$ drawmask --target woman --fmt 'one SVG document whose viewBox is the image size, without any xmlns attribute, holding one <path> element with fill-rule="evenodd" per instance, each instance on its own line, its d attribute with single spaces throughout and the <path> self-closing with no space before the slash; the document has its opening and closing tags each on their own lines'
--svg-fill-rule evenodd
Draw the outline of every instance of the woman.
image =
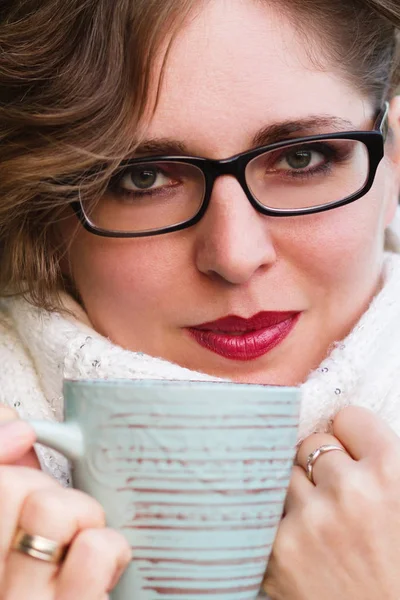
<svg viewBox="0 0 400 600">
<path fill-rule="evenodd" d="M 21 415 L 61 419 L 63 374 L 74 377 L 224 378 L 245 382 L 304 385 L 298 460 L 265 581 L 265 590 L 273 600 L 399 598 L 400 590 L 397 561 L 400 544 L 400 439 L 399 381 L 400 261 L 394 224 L 400 180 L 400 102 L 393 94 L 398 83 L 400 7 L 390 0 L 257 0 L 162 0 L 85 0 L 3 0 L 1 9 L 0 106 L 0 212 L 2 321 L 0 402 L 17 408 Z M 27 424 L 15 423 L 1 427 L 0 515 L 1 597 L 59 600 L 105 598 L 129 559 L 129 550 L 116 533 L 106 530 L 101 509 L 85 495 L 63 487 L 40 470 L 32 448 L 34 437 Z M 16 531 L 54 541 L 53 563 L 31 558 L 14 537 Z M 59 456 L 40 450 L 41 465 L 66 484 L 69 476 Z M 326 444 L 345 451 L 320 451 Z"/>
</svg>

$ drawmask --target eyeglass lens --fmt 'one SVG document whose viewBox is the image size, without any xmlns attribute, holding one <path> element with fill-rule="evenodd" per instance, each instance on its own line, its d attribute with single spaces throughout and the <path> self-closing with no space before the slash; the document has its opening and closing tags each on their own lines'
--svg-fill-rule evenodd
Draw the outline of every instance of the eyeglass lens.
<svg viewBox="0 0 400 600">
<path fill-rule="evenodd" d="M 113 178 L 104 195 L 96 200 L 81 203 L 84 213 L 89 222 L 95 227 L 110 231 L 129 232 L 149 231 L 175 225 L 191 219 L 199 210 L 203 202 L 205 183 L 203 172 L 194 165 L 176 162 L 161 161 L 149 163 L 145 162 L 129 166 Z"/>
<path fill-rule="evenodd" d="M 369 155 L 367 147 L 362 142 L 351 140 L 333 139 L 300 144 L 286 147 L 260 155 L 248 163 L 246 170 L 246 181 L 253 196 L 264 206 L 276 209 L 298 209 L 309 208 L 332 203 L 342 200 L 360 191 L 366 184 L 369 174 Z"/>
</svg>

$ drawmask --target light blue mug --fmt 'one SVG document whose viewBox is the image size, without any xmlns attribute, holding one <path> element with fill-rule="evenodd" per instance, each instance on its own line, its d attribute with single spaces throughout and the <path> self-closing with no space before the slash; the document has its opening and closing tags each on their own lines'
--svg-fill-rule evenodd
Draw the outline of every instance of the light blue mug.
<svg viewBox="0 0 400 600">
<path fill-rule="evenodd" d="M 109 526 L 119 529 L 127 538 L 133 548 L 133 560 L 112 595 L 112 600 L 253 600 L 257 597 L 281 515 L 295 452 L 300 399 L 299 388 L 212 382 L 144 380 L 134 381 L 117 380 L 113 381 L 64 381 L 65 423 L 32 422 L 39 441 L 63 453 L 72 461 L 74 486 L 96 498 L 104 506 Z"/>
</svg>

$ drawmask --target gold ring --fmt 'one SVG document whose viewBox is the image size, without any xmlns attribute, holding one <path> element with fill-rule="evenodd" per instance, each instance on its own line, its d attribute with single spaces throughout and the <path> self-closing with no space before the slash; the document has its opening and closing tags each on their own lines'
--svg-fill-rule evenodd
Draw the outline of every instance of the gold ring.
<svg viewBox="0 0 400 600">
<path fill-rule="evenodd" d="M 313 468 L 318 458 L 323 454 L 328 452 L 337 450 L 346 453 L 346 451 L 341 447 L 337 445 L 323 445 L 318 448 L 309 454 L 306 464 L 306 474 L 309 480 L 315 485 L 315 482 L 313 476 Z"/>
<path fill-rule="evenodd" d="M 36 535 L 29 535 L 21 529 L 19 529 L 16 534 L 13 541 L 12 548 L 14 550 L 32 557 L 39 560 L 55 564 L 59 564 L 65 557 L 67 549 L 67 545 L 62 545 L 52 540 Z"/>
</svg>

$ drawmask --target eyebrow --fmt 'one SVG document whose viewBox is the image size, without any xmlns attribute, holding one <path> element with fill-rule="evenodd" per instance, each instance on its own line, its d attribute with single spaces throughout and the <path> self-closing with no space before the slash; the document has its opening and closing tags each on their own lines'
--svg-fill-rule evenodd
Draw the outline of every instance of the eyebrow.
<svg viewBox="0 0 400 600">
<path fill-rule="evenodd" d="M 252 143 L 255 147 L 272 144 L 281 141 L 295 137 L 304 137 L 310 135 L 321 133 L 334 133 L 342 131 L 347 131 L 354 130 L 354 126 L 352 122 L 338 117 L 322 116 L 312 116 L 303 120 L 285 121 L 280 123 L 269 125 L 260 130 L 253 138 Z"/>
<path fill-rule="evenodd" d="M 274 124 L 269 125 L 259 130 L 253 138 L 249 149 L 265 146 L 276 142 L 288 140 L 294 137 L 303 137 L 320 133 L 334 133 L 342 131 L 352 131 L 355 129 L 352 122 L 341 118 L 328 116 L 312 116 L 305 119 L 297 120 L 289 120 Z M 135 148 L 134 156 L 154 156 L 161 155 L 170 156 L 182 156 L 191 155 L 187 146 L 180 141 L 168 138 L 155 138 L 144 141 Z"/>
</svg>

